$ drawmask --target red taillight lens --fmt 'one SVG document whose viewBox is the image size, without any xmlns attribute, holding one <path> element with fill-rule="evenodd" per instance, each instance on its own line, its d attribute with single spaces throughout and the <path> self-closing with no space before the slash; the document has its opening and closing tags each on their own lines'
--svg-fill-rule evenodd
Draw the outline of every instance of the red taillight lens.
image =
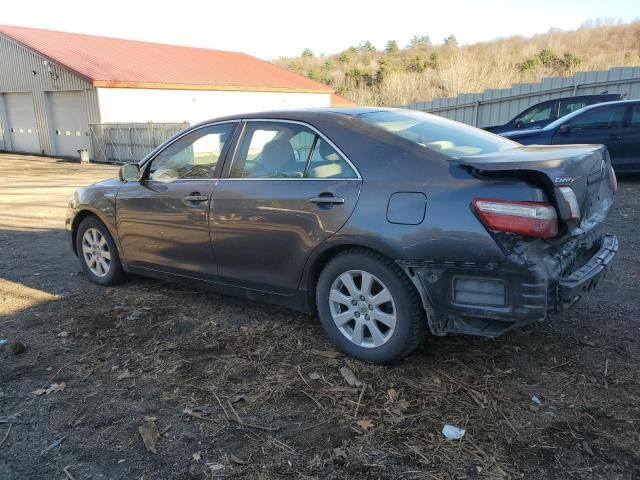
<svg viewBox="0 0 640 480">
<path fill-rule="evenodd" d="M 491 230 L 518 234 L 526 236 L 548 238 L 556 236 L 558 231 L 558 224 L 556 210 L 552 205 L 540 202 L 520 202 L 491 199 L 474 199 L 472 204 L 479 217 L 486 227 Z"/>
<path fill-rule="evenodd" d="M 613 191 L 613 193 L 617 193 L 618 186 L 617 177 L 613 168 L 614 167 L 610 167 L 610 175 L 611 187 Z"/>
</svg>

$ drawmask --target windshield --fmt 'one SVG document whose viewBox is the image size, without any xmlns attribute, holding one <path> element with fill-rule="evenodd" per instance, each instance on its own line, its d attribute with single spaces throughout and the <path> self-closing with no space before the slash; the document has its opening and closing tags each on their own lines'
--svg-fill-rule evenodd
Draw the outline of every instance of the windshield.
<svg viewBox="0 0 640 480">
<path fill-rule="evenodd" d="M 467 125 L 423 112 L 402 110 L 394 111 L 388 110 L 363 114 L 359 116 L 362 120 L 382 128 L 391 133 L 411 141 L 430 150 L 438 152 L 454 159 L 468 156 L 495 152 L 520 146 L 513 141 Z"/>
</svg>

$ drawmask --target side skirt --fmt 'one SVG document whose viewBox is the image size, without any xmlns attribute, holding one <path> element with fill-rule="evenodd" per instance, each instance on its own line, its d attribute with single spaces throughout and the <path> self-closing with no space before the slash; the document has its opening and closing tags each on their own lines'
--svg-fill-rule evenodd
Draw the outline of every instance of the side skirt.
<svg viewBox="0 0 640 480">
<path fill-rule="evenodd" d="M 300 290 L 291 295 L 286 295 L 270 292 L 246 288 L 221 282 L 209 281 L 147 268 L 127 265 L 125 269 L 128 273 L 154 278 L 170 282 L 183 284 L 224 295 L 228 295 L 281 306 L 304 313 L 309 314 L 313 313 L 308 302 L 308 296 L 306 291 Z"/>
</svg>

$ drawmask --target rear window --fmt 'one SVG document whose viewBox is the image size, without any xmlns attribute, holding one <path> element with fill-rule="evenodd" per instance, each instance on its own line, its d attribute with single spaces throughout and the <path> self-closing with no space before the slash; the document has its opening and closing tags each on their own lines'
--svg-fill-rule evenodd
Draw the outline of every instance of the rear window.
<svg viewBox="0 0 640 480">
<path fill-rule="evenodd" d="M 364 114 L 358 117 L 366 122 L 378 126 L 391 133 L 433 151 L 436 151 L 451 158 L 456 159 L 467 156 L 491 153 L 516 147 L 516 143 L 507 139 L 482 130 L 426 113 L 414 111 L 380 111 Z"/>
</svg>

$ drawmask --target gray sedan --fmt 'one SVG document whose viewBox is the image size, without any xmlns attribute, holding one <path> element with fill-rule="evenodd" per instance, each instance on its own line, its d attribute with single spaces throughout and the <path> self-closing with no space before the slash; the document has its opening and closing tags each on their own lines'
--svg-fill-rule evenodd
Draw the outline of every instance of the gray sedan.
<svg viewBox="0 0 640 480">
<path fill-rule="evenodd" d="M 406 110 L 357 108 L 283 111 L 227 117 L 193 126 L 164 143 L 138 164 L 122 166 L 119 177 L 79 189 L 70 200 L 66 226 L 72 246 L 90 280 L 101 285 L 116 285 L 129 273 L 191 283 L 220 292 L 275 303 L 318 315 L 332 341 L 344 352 L 367 361 L 385 363 L 396 361 L 418 346 L 426 332 L 437 336 L 460 333 L 493 336 L 547 317 L 549 312 L 565 309 L 597 285 L 617 251 L 617 238 L 602 231 L 617 185 L 605 146 L 525 147 L 495 135 L 431 115 Z"/>
</svg>

